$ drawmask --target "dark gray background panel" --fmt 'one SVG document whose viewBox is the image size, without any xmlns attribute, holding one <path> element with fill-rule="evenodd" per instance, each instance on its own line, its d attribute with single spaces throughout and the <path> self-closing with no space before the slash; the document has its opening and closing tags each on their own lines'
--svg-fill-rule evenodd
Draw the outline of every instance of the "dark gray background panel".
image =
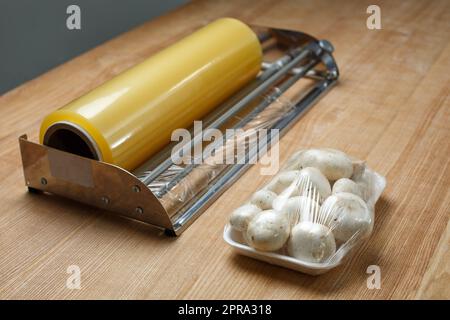
<svg viewBox="0 0 450 320">
<path fill-rule="evenodd" d="M 82 53 L 134 27 L 188 2 L 188 0 L 123 0 L 0 0 L 0 94 L 5 92 Z M 69 16 L 66 12 L 67 7 L 72 4 L 78 5 L 81 10 L 81 30 L 69 30 L 66 25 L 66 21 Z"/>
</svg>

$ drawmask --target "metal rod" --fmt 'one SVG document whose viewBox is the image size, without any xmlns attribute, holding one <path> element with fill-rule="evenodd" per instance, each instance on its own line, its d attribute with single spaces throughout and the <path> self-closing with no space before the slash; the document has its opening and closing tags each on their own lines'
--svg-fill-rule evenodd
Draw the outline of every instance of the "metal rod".
<svg viewBox="0 0 450 320">
<path fill-rule="evenodd" d="M 195 203 L 179 216 L 174 224 L 174 229 L 177 234 L 188 225 L 187 222 L 192 222 L 194 217 L 200 213 L 202 208 L 209 205 L 213 199 L 217 198 L 221 193 L 249 168 L 250 164 L 250 160 L 247 164 L 237 164 L 229 166 L 229 170 L 222 174 L 222 176 L 212 185 L 208 186 L 208 190 L 195 201 Z M 322 94 L 326 92 L 336 81 L 336 79 L 326 79 L 321 81 L 313 88 L 299 101 L 294 105 L 294 112 L 282 119 L 272 127 L 275 129 L 280 129 L 280 136 L 284 135 L 284 134 L 296 120 L 314 104 Z M 255 157 L 257 149 L 253 148 L 253 150 L 249 150 L 249 157 Z M 272 140 L 269 134 L 267 144 Z"/>
<path fill-rule="evenodd" d="M 265 70 L 258 78 L 258 82 L 261 84 L 256 85 L 254 89 L 249 92 L 245 97 L 252 96 L 254 91 L 262 84 L 273 74 L 282 67 L 285 63 L 291 59 L 291 58 L 288 54 L 282 58 L 278 60 L 279 63 L 274 64 L 269 68 Z M 172 159 L 170 156 L 162 162 L 150 172 L 146 175 L 139 178 L 143 183 L 147 185 L 149 184 L 157 177 L 163 172 L 169 168 L 173 163 Z M 220 117 L 207 126 L 207 128 L 214 128 L 213 124 L 217 123 L 222 117 Z M 196 140 L 198 144 L 198 138 L 194 137 L 193 141 L 187 143 L 193 143 L 192 148 L 196 145 Z M 241 100 L 237 100 L 236 103 L 233 98 L 232 105 L 233 107 L 240 103 Z M 239 109 L 235 112 L 237 112 L 241 109 Z"/>
<path fill-rule="evenodd" d="M 286 62 L 287 60 L 286 56 L 280 59 L 264 72 L 264 77 L 267 77 L 267 80 L 263 82 L 252 91 L 231 107 L 222 115 L 207 127 L 204 130 L 217 128 L 224 124 L 229 118 L 238 112 L 250 102 L 281 78 L 290 69 L 310 54 L 311 50 L 307 46 L 304 50 L 299 50 L 299 53 L 293 58 L 289 58 L 289 62 Z M 141 178 L 142 182 L 147 185 L 163 172 L 169 168 L 173 163 L 172 159 L 170 157 L 165 160 L 147 175 Z M 195 136 L 191 142 L 191 148 L 194 148 L 197 144 L 203 140 L 202 134 L 200 134 Z"/>
<path fill-rule="evenodd" d="M 319 62 L 319 60 L 315 59 L 304 66 L 297 68 L 297 72 L 279 86 L 277 87 L 273 94 L 263 101 L 233 127 L 231 129 L 236 129 L 244 126 L 258 114 L 270 105 L 273 101 L 277 99 Z M 195 162 L 186 166 L 183 170 L 178 173 L 168 182 L 155 192 L 156 197 L 161 197 L 166 193 L 182 179 L 190 173 L 197 165 Z M 222 143 L 232 137 L 224 137 L 223 140 L 214 141 L 214 142 L 207 146 L 202 154 L 202 157 L 209 154 L 211 150 L 217 148 Z"/>
</svg>

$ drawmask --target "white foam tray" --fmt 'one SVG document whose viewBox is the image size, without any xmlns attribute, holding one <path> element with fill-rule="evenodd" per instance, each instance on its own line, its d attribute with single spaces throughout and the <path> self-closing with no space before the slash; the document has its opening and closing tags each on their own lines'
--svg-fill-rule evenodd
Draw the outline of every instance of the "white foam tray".
<svg viewBox="0 0 450 320">
<path fill-rule="evenodd" d="M 224 229 L 223 238 L 237 253 L 259 260 L 275 265 L 283 267 L 311 275 L 317 275 L 325 273 L 339 265 L 343 262 L 345 255 L 341 256 L 332 263 L 313 263 L 299 260 L 284 254 L 282 251 L 278 252 L 267 252 L 259 251 L 247 245 L 241 233 L 227 224 Z M 384 177 L 369 169 L 365 169 L 372 177 L 372 193 L 367 201 L 369 205 L 375 205 L 386 185 L 386 181 Z"/>
</svg>

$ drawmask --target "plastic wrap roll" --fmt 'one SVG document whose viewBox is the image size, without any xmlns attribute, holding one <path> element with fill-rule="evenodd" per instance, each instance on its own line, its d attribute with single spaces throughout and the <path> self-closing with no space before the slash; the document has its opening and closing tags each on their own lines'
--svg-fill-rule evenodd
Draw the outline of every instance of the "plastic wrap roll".
<svg viewBox="0 0 450 320">
<path fill-rule="evenodd" d="M 190 127 L 194 120 L 199 120 L 219 104 L 256 76 L 260 69 L 262 54 L 261 46 L 255 33 L 245 24 L 237 20 L 229 18 L 222 18 L 206 26 L 119 75 L 83 96 L 47 116 L 42 123 L 40 131 L 40 142 L 49 146 L 117 165 L 131 171 L 167 144 L 174 129 Z"/>
</svg>

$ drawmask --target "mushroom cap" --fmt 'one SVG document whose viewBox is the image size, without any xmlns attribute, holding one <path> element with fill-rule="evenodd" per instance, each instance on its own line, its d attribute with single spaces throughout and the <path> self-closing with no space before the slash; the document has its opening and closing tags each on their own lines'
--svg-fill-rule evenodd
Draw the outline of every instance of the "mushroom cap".
<svg viewBox="0 0 450 320">
<path fill-rule="evenodd" d="M 253 204 L 246 204 L 234 210 L 230 218 L 230 225 L 237 230 L 241 231 L 242 232 L 246 231 L 249 223 L 258 213 L 262 211 L 259 207 Z"/>
<path fill-rule="evenodd" d="M 336 243 L 332 231 L 327 227 L 321 224 L 308 221 L 303 221 L 296 225 L 292 230 L 287 246 L 288 253 L 293 257 L 302 261 L 320 263 L 325 261 L 336 252 Z"/>
<path fill-rule="evenodd" d="M 299 153 L 296 163 L 291 167 L 298 170 L 307 167 L 314 167 L 320 170 L 325 175 L 328 180 L 333 181 L 343 178 L 350 178 L 353 173 L 353 164 L 351 159 L 344 152 L 329 148 L 320 148 L 316 149 L 310 149 L 303 152 Z"/>
<path fill-rule="evenodd" d="M 322 200 L 328 197 L 331 193 L 331 187 L 329 182 L 325 176 L 324 176 L 320 170 L 314 167 L 307 167 L 300 170 L 300 177 L 303 176 L 309 179 L 318 192 Z"/>
<path fill-rule="evenodd" d="M 350 179 L 346 178 L 341 178 L 334 183 L 332 188 L 332 192 L 333 194 L 341 192 L 345 192 L 354 194 L 360 197 L 360 198 L 364 198 L 363 197 L 362 187 L 354 181 Z"/>
<path fill-rule="evenodd" d="M 284 245 L 289 237 L 290 227 L 288 219 L 285 216 L 274 210 L 266 210 L 256 215 L 250 222 L 247 229 L 246 238 L 250 246 L 258 250 L 265 251 L 275 251 L 281 249 Z"/>
<path fill-rule="evenodd" d="M 372 232 L 374 220 L 373 211 L 369 209 L 366 203 L 358 196 L 354 194 L 345 192 L 339 192 L 327 198 L 322 205 L 320 212 L 327 215 L 327 226 L 331 228 L 337 241 L 343 243 L 352 238 L 360 238 L 368 236 Z"/>
<path fill-rule="evenodd" d="M 264 210 L 272 209 L 272 205 L 273 201 L 277 196 L 277 194 L 272 191 L 264 189 L 263 189 L 256 191 L 252 196 L 250 202 L 255 205 Z"/>
<path fill-rule="evenodd" d="M 307 215 L 308 211 L 313 211 L 317 208 L 319 211 L 320 205 L 316 202 L 315 204 L 312 199 L 306 196 L 295 196 L 288 199 L 282 208 L 281 213 L 287 217 L 290 222 L 291 227 L 295 226 L 301 219 Z"/>
<path fill-rule="evenodd" d="M 278 174 L 271 182 L 268 186 L 268 189 L 278 194 L 282 192 L 298 179 L 300 175 L 300 171 L 298 170 L 286 170 L 288 171 L 283 171 Z"/>
</svg>

